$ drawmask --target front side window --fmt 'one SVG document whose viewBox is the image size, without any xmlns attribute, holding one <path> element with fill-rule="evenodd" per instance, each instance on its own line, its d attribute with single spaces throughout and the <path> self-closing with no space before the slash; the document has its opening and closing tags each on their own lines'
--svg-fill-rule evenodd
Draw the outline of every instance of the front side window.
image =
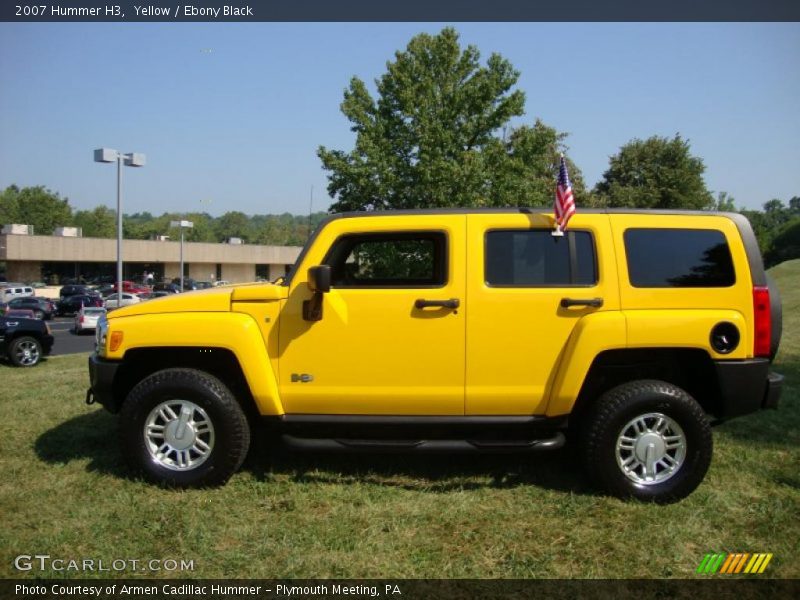
<svg viewBox="0 0 800 600">
<path fill-rule="evenodd" d="M 555 287 L 590 286 L 598 282 L 594 246 L 591 234 L 585 231 L 569 231 L 563 236 L 553 236 L 551 230 L 501 230 L 487 232 L 485 240 L 485 280 L 487 285 L 495 287 Z"/>
<path fill-rule="evenodd" d="M 332 266 L 332 286 L 345 288 L 364 287 L 442 287 L 446 282 L 446 235 L 441 232 L 400 232 L 391 233 L 347 235 L 337 240 L 323 263 Z"/>
<path fill-rule="evenodd" d="M 671 229 L 627 229 L 624 234 L 624 239 L 630 283 L 635 287 L 651 288 L 674 287 L 727 287 L 735 284 L 735 273 L 728 243 L 723 233 L 717 230 Z"/>
</svg>

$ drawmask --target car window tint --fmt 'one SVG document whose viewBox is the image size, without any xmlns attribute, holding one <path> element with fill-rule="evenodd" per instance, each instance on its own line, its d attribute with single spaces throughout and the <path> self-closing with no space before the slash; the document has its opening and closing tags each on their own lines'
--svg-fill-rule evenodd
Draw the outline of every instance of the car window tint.
<svg viewBox="0 0 800 600">
<path fill-rule="evenodd" d="M 729 247 L 724 234 L 717 230 L 671 229 L 643 229 L 626 229 L 624 239 L 630 284 L 637 287 L 728 287 L 735 283 L 735 272 Z"/>
<path fill-rule="evenodd" d="M 440 232 L 401 232 L 342 236 L 333 246 L 324 263 L 331 266 L 333 287 L 434 287 L 443 285 L 446 280 L 446 235 Z"/>
<path fill-rule="evenodd" d="M 490 286 L 526 287 L 569 286 L 591 286 L 598 280 L 593 240 L 591 234 L 585 231 L 569 231 L 563 237 L 553 236 L 551 230 L 502 230 L 487 232 L 485 239 L 485 281 Z"/>
</svg>

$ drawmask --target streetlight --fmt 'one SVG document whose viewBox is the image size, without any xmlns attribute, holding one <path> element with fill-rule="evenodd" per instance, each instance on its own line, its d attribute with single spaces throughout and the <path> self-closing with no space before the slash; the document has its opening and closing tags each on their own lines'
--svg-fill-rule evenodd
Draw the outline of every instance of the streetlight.
<svg viewBox="0 0 800 600">
<path fill-rule="evenodd" d="M 123 232 L 121 204 L 122 200 L 122 164 L 133 167 L 143 167 L 145 164 L 145 155 L 140 153 L 130 153 L 124 154 L 112 149 L 106 148 L 94 149 L 94 161 L 104 163 L 117 162 L 117 284 L 118 308 L 122 306 L 122 284 L 123 278 L 122 245 Z"/>
<path fill-rule="evenodd" d="M 193 228 L 193 222 L 186 220 L 181 220 L 179 221 L 171 221 L 170 227 L 180 227 L 180 286 L 181 292 L 185 291 L 184 286 L 184 260 L 183 256 L 184 236 L 184 228 Z"/>
</svg>

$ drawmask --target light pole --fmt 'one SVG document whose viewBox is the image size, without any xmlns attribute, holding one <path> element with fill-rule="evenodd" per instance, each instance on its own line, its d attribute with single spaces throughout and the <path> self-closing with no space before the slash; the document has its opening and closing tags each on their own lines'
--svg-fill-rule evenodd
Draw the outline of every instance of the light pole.
<svg viewBox="0 0 800 600">
<path fill-rule="evenodd" d="M 193 222 L 185 220 L 178 221 L 171 221 L 170 227 L 180 227 L 180 288 L 181 292 L 184 292 L 184 258 L 183 254 L 184 240 L 184 228 L 193 228 Z"/>
<path fill-rule="evenodd" d="M 94 149 L 94 161 L 104 163 L 117 162 L 117 279 L 117 307 L 122 307 L 122 289 L 123 273 L 122 250 L 123 228 L 121 203 L 122 205 L 122 167 L 123 161 L 126 166 L 141 167 L 145 166 L 145 155 L 140 153 L 130 153 L 124 154 L 112 149 L 106 148 Z"/>
</svg>

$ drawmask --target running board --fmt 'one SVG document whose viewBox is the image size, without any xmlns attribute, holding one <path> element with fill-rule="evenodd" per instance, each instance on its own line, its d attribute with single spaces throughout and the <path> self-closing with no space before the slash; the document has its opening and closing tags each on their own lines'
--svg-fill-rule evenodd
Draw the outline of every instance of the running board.
<svg viewBox="0 0 800 600">
<path fill-rule="evenodd" d="M 560 432 L 556 432 L 552 438 L 532 440 L 500 440 L 496 441 L 482 440 L 368 440 L 346 439 L 303 438 L 285 434 L 281 436 L 282 443 L 287 447 L 296 451 L 323 452 L 364 452 L 439 453 L 521 453 L 562 448 L 565 443 L 565 436 Z"/>
</svg>

